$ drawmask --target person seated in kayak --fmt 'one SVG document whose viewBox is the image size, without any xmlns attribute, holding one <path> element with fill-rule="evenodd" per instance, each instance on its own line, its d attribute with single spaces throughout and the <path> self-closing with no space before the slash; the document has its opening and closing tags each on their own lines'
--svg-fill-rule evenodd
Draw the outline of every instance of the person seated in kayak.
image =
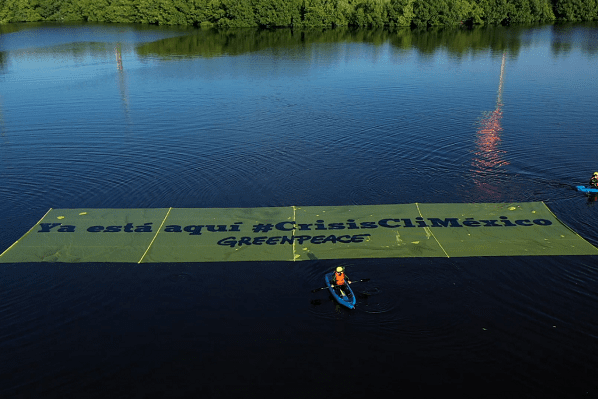
<svg viewBox="0 0 598 399">
<path fill-rule="evenodd" d="M 594 173 L 592 177 L 589 182 L 590 188 L 598 188 L 598 172 L 594 172 Z"/>
<path fill-rule="evenodd" d="M 344 268 L 340 266 L 338 267 L 337 267 L 335 272 L 334 275 L 334 280 L 330 281 L 333 286 L 343 286 L 347 281 L 350 285 L 351 282 L 348 277 L 344 272 Z"/>
</svg>

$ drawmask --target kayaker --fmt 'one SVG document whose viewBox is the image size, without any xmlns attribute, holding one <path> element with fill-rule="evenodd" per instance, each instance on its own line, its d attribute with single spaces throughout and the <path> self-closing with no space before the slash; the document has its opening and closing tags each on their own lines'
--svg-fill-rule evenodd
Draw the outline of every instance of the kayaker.
<svg viewBox="0 0 598 399">
<path fill-rule="evenodd" d="M 589 184 L 591 188 L 598 188 L 598 172 L 594 172 L 594 173 L 591 179 L 590 180 Z"/>
<path fill-rule="evenodd" d="M 350 285 L 351 282 L 348 277 L 344 272 L 344 268 L 340 266 L 336 268 L 336 270 L 334 276 L 335 279 L 331 283 L 336 286 L 343 286 L 345 283 L 346 280 Z"/>
</svg>

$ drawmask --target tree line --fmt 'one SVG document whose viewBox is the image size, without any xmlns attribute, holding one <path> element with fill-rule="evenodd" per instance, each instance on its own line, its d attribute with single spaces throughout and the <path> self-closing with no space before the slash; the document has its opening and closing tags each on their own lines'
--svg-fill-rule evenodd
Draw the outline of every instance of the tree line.
<svg viewBox="0 0 598 399">
<path fill-rule="evenodd" d="M 65 22 L 77 21 L 174 25 L 213 26 L 224 28 L 243 27 L 331 27 L 344 26 L 367 27 L 424 27 L 435 26 L 528 24 L 555 21 L 598 21 L 598 0 L 0 0 L 0 23 L 48 21 Z"/>
</svg>

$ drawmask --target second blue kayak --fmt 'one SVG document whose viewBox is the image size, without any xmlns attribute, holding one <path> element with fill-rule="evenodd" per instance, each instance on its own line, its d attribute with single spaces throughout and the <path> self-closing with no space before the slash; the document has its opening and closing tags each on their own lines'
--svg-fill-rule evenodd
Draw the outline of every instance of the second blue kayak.
<svg viewBox="0 0 598 399">
<path fill-rule="evenodd" d="M 345 284 L 342 286 L 337 286 L 333 287 L 331 282 L 334 274 L 334 271 L 325 275 L 325 278 L 327 286 L 332 295 L 338 303 L 350 309 L 354 309 L 356 302 L 354 294 L 349 284 L 345 280 Z"/>
<path fill-rule="evenodd" d="M 598 189 L 595 188 L 591 188 L 583 186 L 576 186 L 577 190 L 582 192 L 591 193 L 598 193 Z"/>
</svg>

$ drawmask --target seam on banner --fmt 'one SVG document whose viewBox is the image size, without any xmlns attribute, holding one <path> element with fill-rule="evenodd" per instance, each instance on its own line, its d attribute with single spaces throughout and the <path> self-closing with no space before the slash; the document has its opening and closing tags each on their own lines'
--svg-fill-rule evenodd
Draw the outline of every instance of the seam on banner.
<svg viewBox="0 0 598 399">
<path fill-rule="evenodd" d="M 151 247 L 157 236 L 161 230 L 163 225 L 165 222 L 169 214 L 172 209 L 172 207 L 170 207 L 167 213 L 154 237 L 150 243 L 148 247 L 141 258 L 137 263 L 141 263 L 144 258 Z"/>
<path fill-rule="evenodd" d="M 449 254 L 446 251 L 441 244 L 432 231 L 429 227 L 424 227 L 424 230 L 432 236 L 435 240 L 446 256 L 448 258 L 450 258 Z M 422 214 L 418 203 L 415 203 L 416 206 L 420 217 L 424 218 L 423 214 Z"/>
<path fill-rule="evenodd" d="M 293 255 L 293 262 L 295 262 L 297 257 L 296 252 L 296 242 L 294 238 L 295 236 L 295 229 L 294 227 L 292 231 L 293 243 L 292 247 Z M 292 206 L 293 210 L 293 221 L 296 222 L 296 207 L 294 206 Z"/>
<path fill-rule="evenodd" d="M 581 236 L 574 230 L 558 218 L 542 200 L 541 202 L 554 218 L 560 223 L 564 226 L 575 235 L 598 251 L 598 248 L 591 244 L 591 243 Z"/>
</svg>

